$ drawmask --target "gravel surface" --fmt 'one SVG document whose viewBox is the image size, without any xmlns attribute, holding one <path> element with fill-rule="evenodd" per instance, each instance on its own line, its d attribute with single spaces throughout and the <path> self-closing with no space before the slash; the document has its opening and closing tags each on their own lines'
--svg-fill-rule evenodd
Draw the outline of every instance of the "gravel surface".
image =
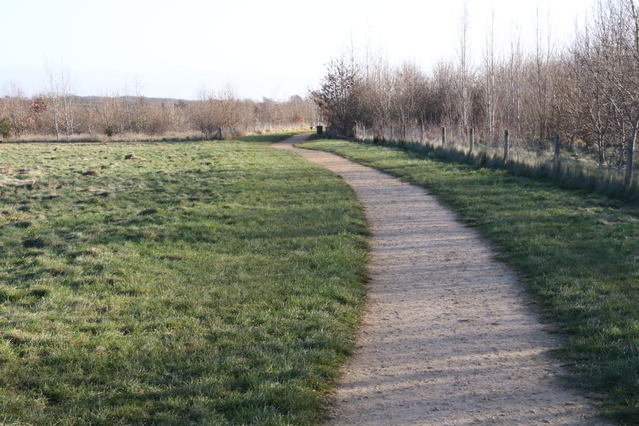
<svg viewBox="0 0 639 426">
<path fill-rule="evenodd" d="M 453 213 L 442 205 L 424 189 L 410 185 L 373 169 L 359 165 L 329 153 L 293 148 L 293 144 L 304 140 L 308 136 L 300 135 L 274 146 L 292 150 L 340 175 L 355 191 L 366 212 L 373 236 L 372 240 L 371 281 L 367 286 L 369 300 L 358 337 L 356 353 L 342 371 L 342 376 L 330 401 L 331 425 L 610 425 L 598 416 L 592 400 L 563 385 L 560 377 L 565 373 L 549 352 L 561 343 L 546 325 L 541 323 L 515 274 L 507 267 L 494 259 L 494 253 L 475 231 L 461 224 Z"/>
</svg>

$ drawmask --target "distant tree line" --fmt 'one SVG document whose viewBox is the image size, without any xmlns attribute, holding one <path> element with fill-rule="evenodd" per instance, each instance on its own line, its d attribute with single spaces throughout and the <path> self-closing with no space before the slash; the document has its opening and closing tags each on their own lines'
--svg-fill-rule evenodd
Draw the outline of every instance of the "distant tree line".
<svg viewBox="0 0 639 426">
<path fill-rule="evenodd" d="M 468 37 L 468 13 L 465 9 L 459 23 L 457 57 L 453 60 L 439 62 L 429 74 L 410 61 L 394 67 L 380 54 L 350 52 L 330 62 L 317 90 L 310 93 L 333 132 L 343 136 L 353 136 L 357 125 L 372 129 L 376 137 L 383 138 L 383 129 L 393 127 L 397 139 L 401 139 L 409 128 L 431 129 L 444 126 L 458 138 L 466 137 L 471 129 L 485 141 L 497 141 L 507 128 L 516 138 L 534 141 L 547 141 L 560 134 L 562 140 L 589 148 L 600 166 L 625 167 L 627 184 L 632 178 L 635 145 L 639 128 L 639 8 L 636 0 L 599 0 L 586 21 L 576 32 L 573 43 L 561 48 L 555 47 L 549 30 L 544 30 L 541 18 L 536 20 L 532 49 L 524 49 L 520 34 L 513 34 L 502 49 L 496 48 L 494 15 L 488 30 L 480 64 L 471 65 Z"/>
<path fill-rule="evenodd" d="M 196 100 L 152 99 L 143 96 L 140 83 L 135 84 L 132 90 L 125 88 L 123 93 L 86 97 L 77 96 L 66 72 L 48 72 L 49 80 L 47 89 L 31 97 L 27 96 L 18 83 L 7 83 L 0 99 L 0 137 L 5 139 L 26 140 L 116 140 L 155 138 L 232 138 L 249 132 L 306 127 L 318 124 L 318 109 L 310 99 L 294 96 L 284 102 L 266 98 L 256 101 L 238 98 L 233 89 L 228 87 L 219 91 L 200 90 Z"/>
</svg>

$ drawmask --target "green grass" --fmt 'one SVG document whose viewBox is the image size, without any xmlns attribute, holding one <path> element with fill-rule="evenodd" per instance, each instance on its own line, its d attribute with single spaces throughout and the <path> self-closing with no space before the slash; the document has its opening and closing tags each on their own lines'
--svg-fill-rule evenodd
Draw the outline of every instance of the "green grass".
<svg viewBox="0 0 639 426">
<path fill-rule="evenodd" d="M 367 241 L 365 217 L 352 192 L 338 177 L 291 154 L 259 143 L 233 142 L 86 144 L 0 144 L 0 224 L 0 424 L 61 425 L 197 425 L 305 425 L 316 424 L 326 416 L 321 406 L 338 366 L 354 347 L 350 339 L 363 303 Z"/>
<path fill-rule="evenodd" d="M 556 165 L 548 159 L 535 154 L 531 151 L 512 152 L 508 161 L 504 162 L 502 149 L 484 151 L 477 150 L 470 154 L 467 147 L 449 143 L 444 147 L 439 143 L 429 142 L 379 141 L 374 144 L 392 148 L 398 148 L 420 153 L 430 158 L 446 162 L 454 162 L 473 166 L 504 170 L 510 175 L 530 178 L 534 180 L 546 182 L 563 189 L 580 190 L 621 200 L 628 203 L 639 203 L 639 186 L 636 179 L 627 187 L 624 182 L 624 172 L 618 168 L 598 165 L 592 158 L 581 156 L 569 151 L 562 151 L 561 161 Z"/>
<path fill-rule="evenodd" d="M 240 141 L 249 142 L 274 143 L 282 141 L 287 139 L 301 132 L 297 131 L 288 131 L 286 132 L 263 133 L 261 134 L 253 134 L 240 138 Z"/>
<path fill-rule="evenodd" d="M 505 171 L 434 160 L 419 153 L 364 144 L 325 140 L 303 144 L 307 148 L 320 149 L 333 152 L 427 188 L 450 207 L 459 212 L 464 221 L 478 229 L 497 249 L 500 258 L 514 267 L 533 296 L 546 320 L 558 325 L 565 337 L 564 344 L 556 353 L 572 368 L 574 384 L 599 394 L 604 414 L 624 424 L 639 424 L 639 212 L 637 207 L 586 192 L 565 190 L 527 178 L 509 175 Z"/>
</svg>

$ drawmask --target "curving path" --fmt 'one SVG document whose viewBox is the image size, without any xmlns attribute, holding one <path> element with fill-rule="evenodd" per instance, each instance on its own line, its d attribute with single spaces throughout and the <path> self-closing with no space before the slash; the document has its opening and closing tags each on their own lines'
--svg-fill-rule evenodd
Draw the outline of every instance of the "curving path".
<svg viewBox="0 0 639 426">
<path fill-rule="evenodd" d="M 293 144 L 303 141 L 308 135 L 299 135 L 273 146 L 295 151 L 309 160 L 320 164 L 340 175 L 355 191 L 366 212 L 372 233 L 372 259 L 369 267 L 372 279 L 367 288 L 369 300 L 357 341 L 357 352 L 345 367 L 330 403 L 331 425 L 607 425 L 587 398 L 562 385 L 560 365 L 547 353 L 560 342 L 545 329 L 530 306 L 527 297 L 512 271 L 494 259 L 490 249 L 473 230 L 459 223 L 454 215 L 425 190 L 402 182 L 388 175 L 329 153 L 294 148 Z"/>
</svg>

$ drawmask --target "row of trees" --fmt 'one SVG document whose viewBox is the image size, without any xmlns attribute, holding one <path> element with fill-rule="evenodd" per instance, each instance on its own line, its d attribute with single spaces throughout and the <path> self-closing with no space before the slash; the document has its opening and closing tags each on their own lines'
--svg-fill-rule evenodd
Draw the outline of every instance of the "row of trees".
<svg viewBox="0 0 639 426">
<path fill-rule="evenodd" d="M 572 44 L 558 49 L 553 43 L 550 30 L 545 28 L 538 16 L 531 48 L 524 49 L 521 34 L 514 34 L 500 50 L 495 44 L 495 18 L 490 22 L 480 64 L 472 64 L 469 40 L 469 14 L 465 8 L 458 27 L 457 59 L 439 62 L 428 74 L 410 61 L 394 67 L 380 54 L 355 54 L 351 52 L 330 62 L 318 89 L 310 93 L 333 131 L 344 136 L 353 136 L 356 125 L 372 128 L 376 137 L 383 137 L 383 129 L 393 126 L 400 140 L 411 126 L 425 128 L 445 126 L 460 138 L 465 137 L 472 127 L 484 141 L 495 141 L 506 128 L 519 139 L 550 140 L 557 134 L 574 144 L 582 144 L 592 149 L 601 165 L 616 166 L 626 165 L 628 183 L 632 177 L 633 152 L 639 126 L 639 14 L 637 0 L 599 0 L 587 21 L 577 30 Z"/>
<path fill-rule="evenodd" d="M 10 83 L 5 86 L 3 95 L 0 99 L 0 137 L 22 139 L 28 139 L 37 135 L 40 139 L 66 140 L 85 137 L 127 137 L 134 135 L 161 137 L 171 134 L 198 135 L 205 138 L 218 137 L 231 137 L 243 133 L 263 130 L 312 126 L 318 123 L 318 109 L 312 101 L 295 95 L 286 101 L 276 101 L 266 98 L 261 101 L 246 100 L 238 98 L 231 86 L 219 91 L 200 90 L 196 100 L 152 99 L 144 97 L 140 83 L 134 84 L 132 89 L 126 87 L 123 92 L 97 97 L 81 97 L 74 94 L 74 88 L 66 73 L 49 73 L 48 88 L 41 93 L 29 98 L 17 83 Z"/>
</svg>

